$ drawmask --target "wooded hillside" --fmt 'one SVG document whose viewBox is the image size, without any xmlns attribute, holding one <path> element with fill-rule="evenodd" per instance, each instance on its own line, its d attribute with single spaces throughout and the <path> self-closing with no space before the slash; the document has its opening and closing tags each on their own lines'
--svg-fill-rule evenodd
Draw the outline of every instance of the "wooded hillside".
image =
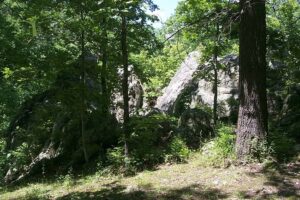
<svg viewBox="0 0 300 200">
<path fill-rule="evenodd" d="M 249 0 L 232 1 L 216 0 L 180 0 L 172 16 L 159 28 L 154 28 L 159 19 L 156 14 L 160 7 L 151 0 L 59 0 L 22 1 L 18 0 L 1 0 L 0 5 L 0 179 L 0 196 L 17 185 L 54 179 L 59 182 L 59 177 L 70 180 L 94 175 L 98 177 L 115 176 L 133 177 L 148 170 L 159 170 L 162 166 L 194 163 L 198 158 L 199 166 L 213 169 L 217 167 L 232 169 L 232 173 L 241 170 L 242 175 L 250 167 L 267 169 L 288 171 L 288 165 L 299 170 L 300 120 L 300 5 L 298 0 Z M 279 188 L 267 198 L 299 198 L 300 180 L 295 175 L 288 189 L 291 195 L 281 196 Z M 180 197 L 173 192 L 174 199 L 207 199 L 207 196 Z M 163 195 L 157 194 L 146 198 L 169 199 Z M 239 198 L 265 198 L 253 194 Z M 50 196 L 44 199 L 57 199 L 59 195 Z M 96 195 L 94 199 L 112 199 Z M 126 196 L 114 198 L 134 199 Z M 31 199 L 34 195 L 23 198 Z M 287 175 L 279 174 L 285 179 Z"/>
</svg>

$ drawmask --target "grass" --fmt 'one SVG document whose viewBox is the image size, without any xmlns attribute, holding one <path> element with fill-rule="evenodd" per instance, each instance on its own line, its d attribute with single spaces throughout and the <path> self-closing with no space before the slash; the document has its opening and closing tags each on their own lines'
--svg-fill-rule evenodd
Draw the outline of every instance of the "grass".
<svg viewBox="0 0 300 200">
<path fill-rule="evenodd" d="M 187 164 L 163 165 L 154 171 L 145 171 L 133 177 L 126 177 L 109 175 L 101 176 L 96 174 L 89 176 L 74 178 L 69 176 L 52 181 L 49 180 L 37 183 L 31 183 L 18 186 L 1 188 L 0 193 L 0 199 L 7 200 L 32 199 L 56 199 L 60 200 L 69 199 L 92 199 L 115 200 L 139 200 L 144 199 L 175 200 L 218 199 L 300 199 L 300 161 L 285 165 L 280 166 L 277 170 L 259 165 L 241 166 L 232 166 L 225 168 L 220 168 L 206 167 L 201 160 L 201 155 L 195 153 Z"/>
</svg>

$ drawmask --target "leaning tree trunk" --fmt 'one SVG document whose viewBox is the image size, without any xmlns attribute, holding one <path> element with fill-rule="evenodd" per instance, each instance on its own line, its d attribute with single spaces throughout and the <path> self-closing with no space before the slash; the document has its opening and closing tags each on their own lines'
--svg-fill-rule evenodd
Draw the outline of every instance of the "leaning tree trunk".
<svg viewBox="0 0 300 200">
<path fill-rule="evenodd" d="M 240 26 L 240 82 L 239 80 L 240 88 L 240 103 L 238 120 L 236 149 L 238 157 L 241 160 L 252 153 L 251 151 L 254 146 L 266 139 L 267 131 L 267 111 L 266 88 L 266 17 L 265 0 L 240 0 L 241 17 Z"/>
<path fill-rule="evenodd" d="M 129 75 L 128 66 L 128 55 L 127 36 L 127 20 L 123 13 L 122 17 L 122 21 L 121 40 L 122 55 L 123 69 L 123 79 L 122 84 L 123 96 L 123 100 L 124 106 L 123 104 L 124 113 L 123 120 L 124 120 L 123 124 L 124 130 L 124 140 L 125 158 L 129 158 L 129 149 L 128 145 L 129 133 L 129 103 L 128 84 L 128 79 Z"/>
</svg>

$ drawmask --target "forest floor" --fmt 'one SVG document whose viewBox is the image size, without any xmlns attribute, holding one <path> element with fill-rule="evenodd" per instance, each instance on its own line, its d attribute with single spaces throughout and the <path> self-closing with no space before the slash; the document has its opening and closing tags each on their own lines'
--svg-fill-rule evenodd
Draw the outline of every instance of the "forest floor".
<svg viewBox="0 0 300 200">
<path fill-rule="evenodd" d="M 0 188 L 0 200 L 38 199 L 56 199 L 60 200 L 75 199 L 123 200 L 182 200 L 215 199 L 300 199 L 300 156 L 296 161 L 276 167 L 263 167 L 263 165 L 255 164 L 244 166 L 232 166 L 225 168 L 220 168 L 204 167 L 200 160 L 199 156 L 193 156 L 188 163 L 184 164 L 164 165 L 155 170 L 142 172 L 132 177 L 110 176 L 91 175 L 73 179 L 69 178 L 60 179 L 55 181 L 47 181 L 5 188 Z"/>
</svg>

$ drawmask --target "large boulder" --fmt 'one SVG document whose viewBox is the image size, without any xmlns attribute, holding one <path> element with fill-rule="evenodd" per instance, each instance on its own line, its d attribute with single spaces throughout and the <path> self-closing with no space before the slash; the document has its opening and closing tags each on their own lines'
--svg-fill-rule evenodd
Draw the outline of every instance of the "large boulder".
<svg viewBox="0 0 300 200">
<path fill-rule="evenodd" d="M 192 83 L 194 76 L 196 73 L 198 69 L 199 65 L 200 53 L 197 51 L 190 53 L 188 56 L 181 65 L 174 76 L 171 80 L 170 84 L 163 90 L 163 95 L 158 98 L 157 102 L 155 107 L 165 112 L 172 113 L 174 110 L 174 106 L 178 100 L 180 96 L 188 86 Z"/>
<path fill-rule="evenodd" d="M 128 88 L 129 98 L 129 107 L 130 115 L 132 116 L 138 114 L 140 110 L 144 107 L 145 103 L 144 102 L 144 92 L 142 83 L 138 76 L 134 71 L 134 67 L 133 66 L 129 66 Z M 112 95 L 112 106 L 111 110 L 112 114 L 116 117 L 117 121 L 122 123 L 123 121 L 123 113 L 124 115 L 123 106 L 124 104 L 122 90 L 121 88 L 116 88 Z M 118 78 L 120 82 L 121 82 L 123 74 L 123 69 L 119 67 L 118 74 Z"/>
<path fill-rule="evenodd" d="M 219 62 L 225 67 L 224 70 L 219 70 L 218 75 L 218 113 L 219 117 L 226 117 L 231 116 L 232 113 L 237 111 L 237 106 L 236 102 L 238 98 L 238 57 L 233 55 L 229 55 L 219 59 Z M 193 81 L 197 83 L 196 90 L 192 93 L 192 97 L 190 103 L 190 108 L 196 108 L 197 106 L 204 105 L 208 106 L 212 108 L 214 100 L 213 85 L 213 80 L 208 80 L 204 78 L 197 78 Z M 209 64 L 204 64 L 206 65 L 202 65 L 198 73 L 201 73 L 202 71 L 209 70 Z"/>
<path fill-rule="evenodd" d="M 168 86 L 163 90 L 163 94 L 157 100 L 156 108 L 168 113 L 173 114 L 177 112 L 180 114 L 188 108 L 193 109 L 204 105 L 212 108 L 214 100 L 213 86 L 213 82 L 211 78 L 206 78 L 214 72 L 211 66 L 211 61 L 203 64 L 200 63 L 201 55 L 199 52 L 195 51 L 190 53 L 184 62 L 183 62 Z M 237 110 L 237 104 L 235 103 L 238 97 L 238 57 L 234 55 L 229 55 L 218 59 L 224 69 L 218 71 L 218 94 L 219 116 L 222 117 L 227 117 Z M 183 104 L 185 109 L 181 109 Z"/>
</svg>

